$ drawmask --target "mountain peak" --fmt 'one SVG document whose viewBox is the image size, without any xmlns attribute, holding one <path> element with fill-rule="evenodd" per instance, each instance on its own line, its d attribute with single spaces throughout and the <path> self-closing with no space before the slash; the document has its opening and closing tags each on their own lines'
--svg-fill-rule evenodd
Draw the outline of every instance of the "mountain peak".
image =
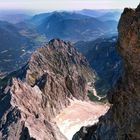
<svg viewBox="0 0 140 140">
<path fill-rule="evenodd" d="M 72 47 L 71 43 L 63 41 L 63 40 L 56 38 L 58 39 L 53 39 L 46 44 L 45 46 L 38 49 L 33 53 L 29 62 L 29 66 L 31 66 L 30 71 L 32 71 L 32 73 L 35 69 L 38 70 L 34 73 L 42 73 L 43 76 L 44 71 L 51 71 L 48 73 L 52 73 L 57 74 L 57 72 L 62 75 L 66 76 L 68 73 L 68 75 L 74 72 L 73 66 L 82 68 L 82 66 L 90 67 L 85 57 L 80 53 L 73 47 Z M 30 78 L 29 77 L 28 82 L 32 85 L 34 85 L 33 78 L 30 82 Z M 90 69 L 84 74 L 89 74 L 90 73 Z M 37 68 L 32 68 L 33 66 Z M 78 73 L 80 72 L 82 74 L 80 71 L 78 71 Z M 89 77 L 88 75 L 85 77 Z M 39 64 L 39 68 L 38 66 Z"/>
<path fill-rule="evenodd" d="M 10 86 L 7 86 L 2 95 L 2 97 L 0 93 L 0 119 L 2 120 L 0 123 L 0 139 L 6 138 L 15 139 L 23 139 L 24 136 L 31 138 L 39 140 L 40 139 L 48 139 L 55 140 L 57 139 L 66 140 L 64 136 L 60 132 L 56 125 L 52 122 L 52 118 L 54 118 L 62 109 L 70 104 L 70 100 L 78 99 L 83 100 L 87 100 L 87 86 L 88 82 L 92 82 L 95 76 L 84 56 L 77 52 L 75 48 L 70 45 L 70 43 L 67 43 L 62 40 L 58 39 L 53 39 L 45 46 L 37 49 L 32 55 L 26 67 L 21 69 L 20 77 L 15 74 Z M 41 133 L 39 131 L 41 127 Z"/>
<path fill-rule="evenodd" d="M 135 11 L 138 12 L 140 12 L 140 2 Z"/>
<path fill-rule="evenodd" d="M 56 38 L 51 40 L 50 40 L 48 44 L 51 45 L 53 45 L 55 47 L 60 47 L 58 46 L 65 47 L 67 44 L 68 46 L 67 42 L 64 41 L 59 39 L 60 38 Z"/>
</svg>

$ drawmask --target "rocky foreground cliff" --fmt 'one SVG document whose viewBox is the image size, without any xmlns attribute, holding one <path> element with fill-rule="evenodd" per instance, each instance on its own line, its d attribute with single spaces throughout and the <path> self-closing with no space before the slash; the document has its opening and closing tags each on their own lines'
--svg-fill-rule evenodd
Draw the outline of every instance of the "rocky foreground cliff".
<svg viewBox="0 0 140 140">
<path fill-rule="evenodd" d="M 118 86 L 108 93 L 108 99 L 109 101 L 112 105 L 110 109 L 105 116 L 102 116 L 97 124 L 92 126 L 80 128 L 82 129 L 74 135 L 73 140 L 140 140 L 140 4 L 135 10 L 133 9 L 125 8 L 123 13 L 122 13 L 120 21 L 118 27 L 119 36 L 118 37 L 118 49 L 124 61 L 124 67 L 125 71 L 123 76 L 118 82 Z"/>
<path fill-rule="evenodd" d="M 87 100 L 86 90 L 86 86 L 88 82 L 92 82 L 95 76 L 93 71 L 90 68 L 88 63 L 85 58 L 81 54 L 77 52 L 75 48 L 71 46 L 71 44 L 58 39 L 54 39 L 44 46 L 33 53 L 27 65 L 18 71 L 14 72 L 4 79 L 1 83 L 6 87 L 1 90 L 0 97 L 0 139 L 3 140 L 64 140 L 66 139 L 61 133 L 55 123 L 52 122 L 52 118 L 56 116 L 61 110 L 69 105 L 71 99 L 76 98 L 74 99 Z M 7 80 L 9 85 L 5 86 L 5 84 Z"/>
</svg>

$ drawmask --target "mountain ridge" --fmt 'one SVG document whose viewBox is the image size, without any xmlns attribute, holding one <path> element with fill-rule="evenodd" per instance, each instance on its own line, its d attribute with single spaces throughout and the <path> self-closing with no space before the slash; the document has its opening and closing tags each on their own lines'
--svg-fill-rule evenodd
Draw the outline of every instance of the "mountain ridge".
<svg viewBox="0 0 140 140">
<path fill-rule="evenodd" d="M 66 140 L 56 125 L 52 120 L 61 110 L 69 105 L 71 100 L 74 98 L 81 100 L 88 100 L 87 95 L 86 86 L 89 81 L 93 82 L 95 76 L 84 56 L 77 52 L 75 48 L 71 46 L 71 44 L 63 41 L 59 39 L 53 39 L 45 46 L 36 50 L 32 55 L 29 61 L 26 66 L 16 73 L 16 71 L 13 79 L 9 78 L 10 82 L 2 91 L 1 89 L 0 98 L 0 139 L 11 139 L 18 140 L 20 139 L 25 140 L 29 139 L 30 140 L 54 140 L 59 139 Z"/>
</svg>

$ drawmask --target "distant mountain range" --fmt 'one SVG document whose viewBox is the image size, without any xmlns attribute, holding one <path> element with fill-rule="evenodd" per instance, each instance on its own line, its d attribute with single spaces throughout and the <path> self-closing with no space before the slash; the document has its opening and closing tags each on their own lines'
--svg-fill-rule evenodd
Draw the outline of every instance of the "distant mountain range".
<svg viewBox="0 0 140 140">
<path fill-rule="evenodd" d="M 104 35 L 114 33 L 116 33 L 117 29 L 117 21 L 112 19 L 113 20 L 110 19 L 105 21 L 101 21 L 100 19 L 92 17 L 85 15 L 80 14 L 73 12 L 52 12 L 54 13 L 49 13 L 37 15 L 33 17 L 30 21 L 30 23 L 33 23 L 34 25 L 40 33 L 45 34 L 49 39 L 54 38 L 60 38 L 74 42 L 81 40 L 92 40 Z"/>
<path fill-rule="evenodd" d="M 17 14 L 13 15 L 11 14 L 5 15 L 1 15 L 0 13 L 0 20 L 6 21 L 11 23 L 15 24 L 19 22 L 21 22 L 25 20 L 30 19 L 30 16 L 25 14 Z"/>
<path fill-rule="evenodd" d="M 97 18 L 100 20 L 103 21 L 113 20 L 118 21 L 120 18 L 121 12 L 117 11 L 113 11 L 115 12 L 110 12 L 106 13 L 103 15 Z"/>
<path fill-rule="evenodd" d="M 97 18 L 103 21 L 108 20 L 114 20 L 118 21 L 122 12 L 122 10 L 120 9 L 106 9 L 100 10 L 102 9 L 98 10 L 92 10 L 88 9 L 84 9 L 80 11 L 77 11 L 77 13 L 93 17 Z"/>
<path fill-rule="evenodd" d="M 24 65 L 27 60 L 34 49 L 43 45 L 53 38 L 61 38 L 64 40 L 70 41 L 74 43 L 78 41 L 87 41 L 94 40 L 100 37 L 107 36 L 111 36 L 116 33 L 117 29 L 117 21 L 109 19 L 101 22 L 100 17 L 111 12 L 102 10 L 101 11 L 89 10 L 82 10 L 84 11 L 66 12 L 52 12 L 39 14 L 32 16 L 30 14 L 22 12 L 16 14 L 16 12 L 12 12 L 2 13 L 0 10 L 0 20 L 5 20 L 9 22 L 0 21 L 0 33 L 1 31 L 0 38 L 0 74 L 1 76 L 5 75 L 5 72 L 10 72 Z M 113 10 L 111 14 L 114 14 Z"/>
<path fill-rule="evenodd" d="M 33 31 L 34 30 L 41 34 L 45 35 L 48 39 L 49 40 L 53 38 L 60 38 L 74 42 L 81 40 L 85 40 L 87 41 L 95 39 L 104 35 L 113 34 L 117 32 L 117 28 L 118 20 L 120 16 L 120 11 L 118 10 L 91 10 L 85 9 L 85 10 L 69 12 L 63 11 L 58 11 L 46 13 L 38 14 L 34 15 L 33 17 L 31 13 L 24 12 L 21 12 L 17 14 L 10 12 L 4 13 L 0 11 L 0 20 L 5 21 L 9 21 L 7 22 L 13 23 L 20 28 L 32 30 Z"/>
<path fill-rule="evenodd" d="M 31 11 L 17 10 L 0 10 L 0 21 L 6 21 L 14 24 L 27 20 L 31 18 L 33 14 Z"/>
</svg>

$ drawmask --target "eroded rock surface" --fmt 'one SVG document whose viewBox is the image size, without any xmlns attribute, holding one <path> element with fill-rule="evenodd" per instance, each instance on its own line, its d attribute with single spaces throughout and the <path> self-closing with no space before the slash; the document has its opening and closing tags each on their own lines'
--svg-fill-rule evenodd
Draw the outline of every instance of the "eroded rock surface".
<svg viewBox="0 0 140 140">
<path fill-rule="evenodd" d="M 119 33 L 118 42 L 118 48 L 120 53 L 123 58 L 124 62 L 124 67 L 125 71 L 123 76 L 118 82 L 118 84 L 116 88 L 109 92 L 108 97 L 109 101 L 112 105 L 110 109 L 105 116 L 101 117 L 98 123 L 95 125 L 82 129 L 74 135 L 73 140 L 140 140 L 140 4 L 135 10 L 126 8 L 123 13 L 120 20 L 118 28 Z"/>
<path fill-rule="evenodd" d="M 73 48 L 70 44 L 58 39 L 54 39 L 49 42 L 45 47 L 40 48 L 32 54 L 31 58 L 26 66 L 21 69 L 14 74 L 15 78 L 12 79 L 6 87 L 0 94 L 0 139 L 5 140 L 63 140 L 67 139 L 63 136 L 54 122 L 52 122 L 52 118 L 56 116 L 62 109 L 68 106 L 70 102 L 69 100 L 74 98 L 82 100 L 87 100 L 86 87 L 87 83 L 93 80 L 95 76 L 93 71 L 90 68 L 88 63 L 84 57 Z"/>
</svg>

